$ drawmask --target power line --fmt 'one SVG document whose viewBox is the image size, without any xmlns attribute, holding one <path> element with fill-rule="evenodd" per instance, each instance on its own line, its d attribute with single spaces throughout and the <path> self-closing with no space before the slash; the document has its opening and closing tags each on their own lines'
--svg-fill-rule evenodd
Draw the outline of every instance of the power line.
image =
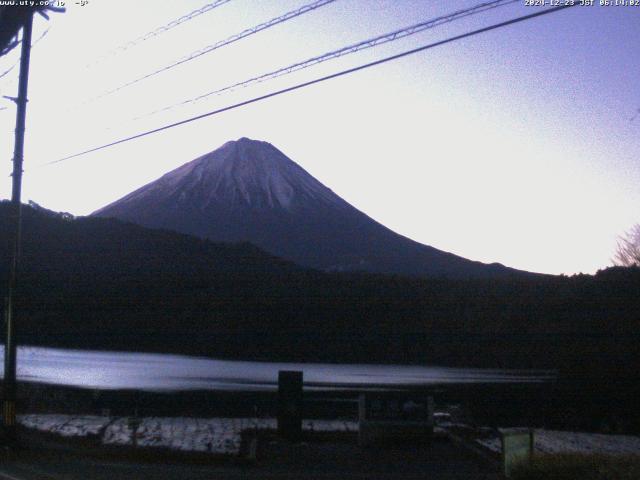
<svg viewBox="0 0 640 480">
<path fill-rule="evenodd" d="M 55 164 L 143 137 L 225 112 L 300 89 L 328 80 L 344 76 L 365 69 L 392 61 L 436 47 L 479 34 L 494 30 L 541 16 L 557 12 L 578 5 L 574 3 L 551 8 L 495 24 L 452 37 L 371 62 L 289 87 L 205 113 L 131 136 L 92 148 L 43 164 L 43 166 Z"/>
<path fill-rule="evenodd" d="M 91 100 L 96 100 L 100 99 L 159 74 L 218 49 L 264 30 L 292 19 L 326 5 L 336 0 L 317 0 L 313 2 L 262 23 L 210 45 L 202 48 L 168 65 L 123 84 L 96 97 Z"/>
<path fill-rule="evenodd" d="M 9 68 L 2 73 L 0 73 L 0 79 L 4 77 L 8 74 L 20 63 L 20 59 L 17 59 Z M 31 45 L 32 48 L 40 42 L 48 33 L 51 27 L 48 27 Z"/>
<path fill-rule="evenodd" d="M 0 74 L 0 79 L 6 76 L 7 75 L 20 63 L 19 59 L 13 63 L 10 67 Z"/>
<path fill-rule="evenodd" d="M 367 40 L 325 53 L 291 65 L 239 82 L 200 95 L 165 107 L 137 117 L 133 120 L 138 120 L 185 105 L 197 102 L 214 95 L 218 95 L 239 88 L 262 82 L 308 68 L 317 64 L 403 38 L 472 15 L 518 2 L 521 0 L 494 0 L 477 5 L 473 7 L 457 11 L 452 13 L 371 38 Z"/>
<path fill-rule="evenodd" d="M 232 0 L 216 0 L 200 8 L 188 13 L 137 38 L 121 45 L 100 57 L 98 59 L 87 66 L 88 67 L 95 65 L 105 60 L 110 57 L 125 51 L 141 43 L 166 32 L 182 24 L 208 12 L 227 3 Z"/>
</svg>

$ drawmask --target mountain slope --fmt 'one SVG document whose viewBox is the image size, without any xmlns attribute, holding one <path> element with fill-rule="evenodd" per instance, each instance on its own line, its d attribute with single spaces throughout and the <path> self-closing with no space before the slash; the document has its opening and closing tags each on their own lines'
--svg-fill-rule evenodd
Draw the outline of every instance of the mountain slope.
<svg viewBox="0 0 640 480">
<path fill-rule="evenodd" d="M 325 273 L 302 268 L 268 255 L 249 244 L 225 245 L 168 231 L 153 230 L 111 219 L 77 218 L 25 207 L 22 249 L 15 309 L 18 321 L 18 344 L 173 353 L 249 360 L 406 363 L 493 368 L 555 368 L 590 385 L 601 381 L 604 402 L 609 412 L 611 390 L 636 389 L 640 358 L 637 346 L 640 317 L 640 268 L 610 269 L 593 276 L 555 277 L 551 276 L 482 280 L 418 279 L 365 274 Z M 11 214 L 7 202 L 0 202 L 0 299 L 6 295 Z M 629 392 L 629 405 L 637 403 L 637 392 Z"/>
<path fill-rule="evenodd" d="M 453 278 L 479 277 L 486 278 L 522 273 L 497 264 L 482 264 L 415 242 L 388 229 L 344 201 L 269 143 L 242 138 L 225 144 L 218 149 L 180 167 L 93 214 L 102 217 L 113 217 L 149 227 L 170 229 L 214 240 L 231 242 L 248 241 L 273 254 L 306 266 L 329 271 L 362 271 L 431 277 L 442 276 Z"/>
</svg>

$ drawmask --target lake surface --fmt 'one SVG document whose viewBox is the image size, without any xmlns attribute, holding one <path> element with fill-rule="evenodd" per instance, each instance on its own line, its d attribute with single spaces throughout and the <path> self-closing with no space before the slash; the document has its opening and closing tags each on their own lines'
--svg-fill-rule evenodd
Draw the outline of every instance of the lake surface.
<svg viewBox="0 0 640 480">
<path fill-rule="evenodd" d="M 461 383 L 524 383 L 545 381 L 553 378 L 549 372 L 533 371 L 470 369 L 421 366 L 356 364 L 286 363 L 216 360 L 207 358 L 160 354 L 71 350 L 37 347 L 19 347 L 18 352 L 18 379 L 23 381 L 97 389 L 132 389 L 157 391 L 208 390 L 235 390 L 248 391 L 277 389 L 278 370 L 303 370 L 305 388 L 319 390 L 389 388 L 404 386 L 416 386 Z M 0 345 L 0 354 L 4 355 L 4 347 Z"/>
</svg>

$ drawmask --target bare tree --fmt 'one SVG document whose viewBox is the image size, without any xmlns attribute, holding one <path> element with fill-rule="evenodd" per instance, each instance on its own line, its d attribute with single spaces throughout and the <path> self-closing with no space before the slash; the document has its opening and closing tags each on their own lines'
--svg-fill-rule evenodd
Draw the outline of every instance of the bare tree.
<svg viewBox="0 0 640 480">
<path fill-rule="evenodd" d="M 613 263 L 618 266 L 623 266 L 627 267 L 634 266 L 640 266 L 640 224 L 636 224 L 627 232 L 619 237 L 616 250 L 613 259 Z"/>
</svg>

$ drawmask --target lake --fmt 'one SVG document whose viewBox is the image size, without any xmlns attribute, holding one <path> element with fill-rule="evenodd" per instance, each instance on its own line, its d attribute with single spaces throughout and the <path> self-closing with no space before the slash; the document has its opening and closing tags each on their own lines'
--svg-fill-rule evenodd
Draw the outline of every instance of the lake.
<svg viewBox="0 0 640 480">
<path fill-rule="evenodd" d="M 381 389 L 405 386 L 413 387 L 446 384 L 475 383 L 526 383 L 547 381 L 553 378 L 551 373 L 542 371 L 500 370 L 399 365 L 299 363 L 286 363 L 220 360 L 208 358 L 163 354 L 73 350 L 28 346 L 18 348 L 18 380 L 23 381 L 96 389 L 133 389 L 153 391 L 217 390 L 248 391 L 262 391 L 277 390 L 278 370 L 303 370 L 305 388 L 313 390 L 354 390 Z M 0 345 L 0 353 L 4 355 L 4 347 Z"/>
</svg>

